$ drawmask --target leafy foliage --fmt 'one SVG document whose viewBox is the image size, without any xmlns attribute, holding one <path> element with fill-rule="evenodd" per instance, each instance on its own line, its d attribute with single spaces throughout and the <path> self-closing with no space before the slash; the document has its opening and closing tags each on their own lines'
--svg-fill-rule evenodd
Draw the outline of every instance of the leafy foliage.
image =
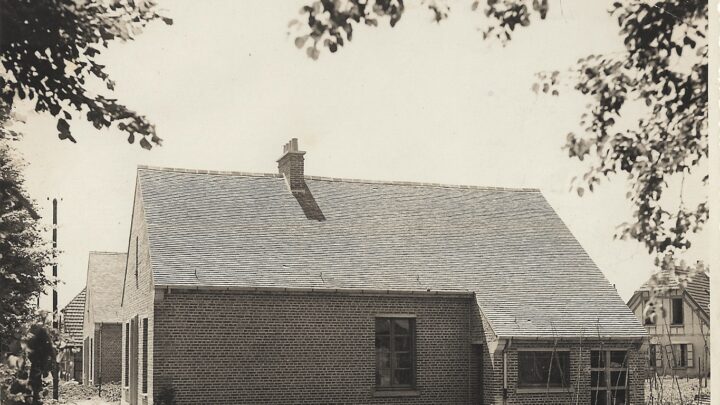
<svg viewBox="0 0 720 405">
<path fill-rule="evenodd" d="M 44 269 L 52 263 L 54 252 L 41 237 L 42 230 L 39 223 L 40 218 L 35 209 L 34 202 L 28 198 L 23 184 L 23 180 L 17 160 L 13 156 L 13 151 L 4 141 L 0 143 L 0 343 L 7 342 L 16 336 L 17 331 L 33 314 L 33 300 L 54 282 L 45 276 Z"/>
<path fill-rule="evenodd" d="M 35 111 L 48 112 L 57 118 L 58 138 L 76 141 L 71 132 L 70 119 L 81 114 L 98 129 L 110 127 L 114 122 L 120 130 L 128 133 L 128 142 L 133 143 L 138 136 L 140 146 L 149 150 L 153 144 L 160 144 L 161 140 L 156 134 L 154 126 L 144 117 L 131 110 L 114 99 L 97 94 L 91 94 L 86 85 L 92 79 L 100 80 L 109 90 L 113 90 L 114 84 L 102 65 L 96 60 L 102 48 L 107 48 L 110 41 L 117 40 L 125 41 L 132 40 L 151 21 L 161 19 L 170 25 L 173 21 L 158 14 L 153 0 L 112 0 L 90 1 L 58 0 L 0 0 L 0 60 L 4 69 L 0 71 L 0 110 L 10 111 L 17 99 L 28 99 L 34 101 Z M 0 128 L 6 124 L 5 120 L 0 120 Z"/>
<path fill-rule="evenodd" d="M 37 314 L 30 319 L 19 329 L 20 337 L 9 345 L 10 349 L 0 365 L 0 396 L 4 404 L 12 405 L 31 404 L 40 404 L 43 397 L 47 396 L 47 380 L 51 373 L 56 360 L 59 337 L 51 324 L 51 315 L 44 311 Z"/>
<path fill-rule="evenodd" d="M 635 206 L 633 221 L 621 224 L 617 237 L 636 240 L 645 245 L 661 269 L 672 271 L 685 268 L 691 278 L 693 272 L 706 270 L 702 263 L 690 266 L 677 258 L 692 245 L 690 239 L 708 220 L 709 212 L 706 200 L 694 206 L 687 206 L 682 199 L 679 208 L 672 207 L 666 197 L 671 179 L 692 174 L 708 156 L 708 43 L 706 37 L 708 27 L 707 0 L 664 0 L 649 2 L 638 0 L 622 0 L 613 3 L 609 12 L 617 21 L 626 52 L 608 55 L 590 55 L 581 59 L 565 75 L 558 71 L 541 73 L 533 91 L 559 96 L 561 83 L 568 79 L 574 89 L 590 97 L 591 101 L 580 118 L 581 134 L 569 133 L 565 147 L 570 157 L 588 163 L 587 172 L 572 186 L 581 197 L 587 190 L 591 192 L 604 180 L 621 174 L 628 177 L 627 199 Z M 308 31 L 296 38 L 295 44 L 315 60 L 319 54 L 318 46 L 324 46 L 334 52 L 352 38 L 353 26 L 362 23 L 375 27 L 379 18 L 388 16 L 391 27 L 398 23 L 405 8 L 403 0 L 319 0 L 302 8 L 301 13 L 307 15 L 307 24 L 291 21 L 291 26 L 303 27 Z M 545 18 L 549 9 L 547 0 L 485 0 L 482 4 L 477 0 L 470 5 L 472 10 L 482 9 L 489 22 L 483 33 L 483 39 L 492 38 L 507 44 L 516 28 L 529 26 L 534 17 Z M 442 3 L 424 1 L 424 5 L 434 11 L 437 22 L 447 17 L 448 7 Z M 636 119 L 625 119 L 626 127 L 620 126 L 622 115 L 638 103 L 645 107 L 644 114 Z"/>
<path fill-rule="evenodd" d="M 634 239 L 644 244 L 650 253 L 656 256 L 657 263 L 663 270 L 705 270 L 702 264 L 692 265 L 676 260 L 677 254 L 686 251 L 691 245 L 690 236 L 701 229 L 709 217 L 707 199 L 694 206 L 686 206 L 680 189 L 680 205 L 676 208 L 665 198 L 671 178 L 679 176 L 682 183 L 708 156 L 708 43 L 705 36 L 708 29 L 708 3 L 701 0 L 665 0 L 652 3 L 637 1 L 615 2 L 610 12 L 616 18 L 627 51 L 617 55 L 591 55 L 578 61 L 567 76 L 573 78 L 574 88 L 593 99 L 579 121 L 584 131 L 582 135 L 568 134 L 565 148 L 571 158 L 588 161 L 588 168 L 576 190 L 581 196 L 586 188 L 591 191 L 605 178 L 621 174 L 627 176 L 630 189 L 626 196 L 635 207 L 633 222 L 623 223 L 617 236 L 625 239 Z M 540 74 L 541 82 L 533 89 L 558 95 L 559 72 Z M 639 105 L 644 107 L 636 125 L 624 129 L 618 124 L 626 110 Z M 707 184 L 707 174 L 702 181 Z"/>
<path fill-rule="evenodd" d="M 301 8 L 300 13 L 307 16 L 306 24 L 297 19 L 290 22 L 289 27 L 297 30 L 295 44 L 298 48 L 306 50 L 307 55 L 313 59 L 318 59 L 322 46 L 333 53 L 353 38 L 354 27 L 361 23 L 367 26 L 378 26 L 380 20 L 387 20 L 392 28 L 400 21 L 405 9 L 405 0 L 317 0 Z M 529 25 L 534 13 L 544 20 L 548 10 L 547 0 L 488 0 L 484 10 L 485 16 L 489 18 L 488 28 L 483 32 L 483 37 L 495 37 L 505 42 L 511 39 L 512 33 L 516 27 Z M 450 7 L 445 0 L 420 0 L 423 6 L 431 10 L 434 22 L 440 22 L 449 16 Z M 474 0 L 469 7 L 476 11 L 480 6 L 479 0 Z"/>
</svg>

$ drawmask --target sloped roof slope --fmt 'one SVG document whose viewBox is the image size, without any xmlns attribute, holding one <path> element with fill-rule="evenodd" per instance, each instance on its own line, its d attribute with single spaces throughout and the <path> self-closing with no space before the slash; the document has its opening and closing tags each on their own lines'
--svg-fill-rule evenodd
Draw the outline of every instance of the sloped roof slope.
<svg viewBox="0 0 720 405">
<path fill-rule="evenodd" d="M 88 297 L 88 309 L 93 312 L 93 321 L 97 323 L 102 322 L 121 322 L 120 308 L 126 261 L 126 253 L 110 252 L 90 252 L 88 262 L 88 275 L 87 279 Z"/>
<path fill-rule="evenodd" d="M 688 280 L 684 291 L 689 294 L 702 310 L 709 316 L 710 312 L 710 280 L 707 272 L 700 272 Z M 666 288 L 673 289 L 679 289 L 681 286 L 677 277 L 672 277 L 667 273 L 659 273 L 646 281 L 636 292 L 645 291 L 651 291 L 653 287 L 657 282 L 656 280 L 659 276 L 664 280 Z"/>
<path fill-rule="evenodd" d="M 64 333 L 66 333 L 68 340 L 67 344 L 70 346 L 82 345 L 83 335 L 83 330 L 84 312 L 86 297 L 86 290 L 84 287 L 83 290 L 79 293 L 61 310 L 63 322 L 62 327 Z"/>
<path fill-rule="evenodd" d="M 648 334 L 538 190 L 378 182 L 306 177 L 307 184 L 327 220 L 321 221 L 308 220 L 281 175 L 226 173 L 140 167 L 137 174 L 148 230 L 155 286 L 226 286 L 370 290 L 474 292 L 481 310 L 499 337 L 642 337 Z"/>
</svg>

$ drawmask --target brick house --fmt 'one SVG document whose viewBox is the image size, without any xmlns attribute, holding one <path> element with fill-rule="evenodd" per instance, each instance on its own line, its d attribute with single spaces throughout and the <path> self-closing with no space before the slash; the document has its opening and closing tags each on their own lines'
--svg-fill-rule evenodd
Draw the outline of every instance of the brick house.
<svg viewBox="0 0 720 405">
<path fill-rule="evenodd" d="M 82 381 L 82 367 L 83 327 L 84 314 L 86 295 L 86 290 L 84 287 L 64 308 L 60 310 L 60 331 L 63 338 L 63 343 L 61 350 L 59 365 L 60 378 L 67 381 L 69 380 Z"/>
<path fill-rule="evenodd" d="M 653 276 L 636 291 L 628 302 L 630 308 L 647 329 L 650 336 L 648 355 L 650 372 L 660 375 L 675 375 L 681 377 L 708 377 L 710 372 L 710 282 L 708 274 L 702 272 L 686 282 L 685 288 L 681 286 L 677 277 L 672 277 L 667 273 L 661 273 L 657 276 Z M 667 287 L 652 300 L 650 298 L 653 287 L 658 281 L 658 276 L 665 278 Z"/>
<path fill-rule="evenodd" d="M 645 330 L 538 190 L 336 179 L 304 175 L 304 155 L 293 138 L 278 161 L 279 175 L 138 167 L 122 302 L 124 404 L 150 404 L 172 391 L 178 404 L 256 404 L 260 403 L 343 404 L 642 404 L 643 396 Z"/>
<path fill-rule="evenodd" d="M 120 307 L 123 280 L 127 257 L 126 253 L 106 252 L 90 252 L 89 257 L 86 284 L 87 292 L 82 335 L 83 339 L 83 384 L 96 385 L 109 382 L 119 382 L 121 378 L 121 341 L 122 327 Z"/>
</svg>

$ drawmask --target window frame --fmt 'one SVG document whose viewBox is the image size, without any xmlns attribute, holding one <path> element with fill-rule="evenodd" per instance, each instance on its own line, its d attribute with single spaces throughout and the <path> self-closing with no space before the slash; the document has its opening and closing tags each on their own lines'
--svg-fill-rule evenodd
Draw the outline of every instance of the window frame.
<svg viewBox="0 0 720 405">
<path fill-rule="evenodd" d="M 561 390 L 565 391 L 572 387 L 572 371 L 571 350 L 567 348 L 517 348 L 517 388 L 519 392 L 526 391 L 533 391 L 542 390 L 543 392 L 546 390 L 554 391 Z M 566 370 L 561 370 L 564 375 L 561 375 L 561 381 L 560 385 L 552 383 L 549 386 L 547 383 L 533 384 L 523 383 L 521 379 L 521 353 L 552 353 L 553 351 L 557 355 L 562 353 L 566 357 L 566 364 L 561 363 L 561 367 L 567 365 Z M 555 357 L 551 354 L 551 359 Z"/>
<path fill-rule="evenodd" d="M 377 314 L 373 319 L 374 324 L 375 350 L 375 367 L 376 381 L 374 387 L 377 392 L 381 392 L 390 393 L 402 391 L 415 391 L 417 386 L 417 357 L 416 353 L 417 343 L 416 316 L 408 314 Z M 412 374 L 410 384 L 404 384 L 392 385 L 392 377 L 394 375 L 396 359 L 395 340 L 395 323 L 393 323 L 398 320 L 407 320 L 409 325 L 410 347 L 409 353 L 412 355 L 412 364 L 411 368 Z M 378 348 L 377 343 L 378 339 L 377 322 L 384 319 L 390 321 L 390 328 L 387 335 L 391 345 L 389 354 L 390 358 L 390 365 L 391 385 L 387 386 L 379 385 L 377 381 L 378 369 Z"/>
<path fill-rule="evenodd" d="M 693 361 L 691 360 L 693 355 L 692 343 L 686 343 L 674 343 L 670 345 L 671 356 L 671 363 L 673 369 L 684 369 L 693 368 Z"/>
<path fill-rule="evenodd" d="M 658 367 L 657 361 L 657 357 L 658 345 L 656 344 L 649 344 L 648 349 L 648 368 L 651 370 L 656 370 Z"/>
<path fill-rule="evenodd" d="M 671 326 L 680 326 L 684 325 L 684 301 L 682 297 L 673 297 L 669 300 L 671 300 Z M 676 312 L 676 303 L 679 303 L 679 320 L 677 319 Z"/>
<path fill-rule="evenodd" d="M 590 350 L 590 386 L 591 404 L 594 397 L 597 397 L 596 391 L 605 391 L 605 405 L 613 405 L 613 392 L 624 391 L 625 395 L 625 404 L 629 403 L 628 398 L 630 393 L 629 386 L 630 375 L 629 370 L 629 358 L 630 350 L 626 348 L 598 348 Z M 612 352 L 624 352 L 624 360 L 620 367 L 611 367 Z M 625 385 L 613 385 L 611 377 L 613 372 L 625 373 Z M 604 385 L 596 384 L 592 384 L 592 379 L 593 373 L 601 373 L 604 377 Z M 592 363 L 596 352 L 602 353 L 603 364 L 594 367 Z"/>
</svg>

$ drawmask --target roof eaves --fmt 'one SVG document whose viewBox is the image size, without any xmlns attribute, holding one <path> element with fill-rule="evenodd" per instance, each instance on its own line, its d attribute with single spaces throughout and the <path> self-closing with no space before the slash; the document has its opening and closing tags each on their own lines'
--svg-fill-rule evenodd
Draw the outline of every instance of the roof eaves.
<svg viewBox="0 0 720 405">
<path fill-rule="evenodd" d="M 485 314 L 483 310 L 482 306 L 478 301 L 476 297 L 475 301 L 478 307 L 478 311 L 479 311 L 482 318 L 483 319 L 487 322 L 488 327 L 490 328 L 490 331 L 496 338 L 501 339 L 495 331 L 496 330 L 493 326 L 491 321 Z M 477 293 L 474 293 L 476 296 L 477 298 Z"/>
<path fill-rule="evenodd" d="M 451 290 L 411 290 L 367 289 L 329 288 L 275 287 L 228 286 L 222 285 L 217 286 L 207 285 L 160 284 L 155 284 L 155 288 L 159 289 L 180 290 L 213 291 L 265 292 L 274 293 L 294 292 L 299 293 L 326 293 L 349 294 L 376 295 L 400 295 L 415 296 L 419 295 L 434 296 L 447 296 L 470 297 L 475 293 L 471 291 Z"/>
<path fill-rule="evenodd" d="M 685 289 L 684 294 L 693 305 L 700 313 L 701 317 L 706 322 L 709 324 L 710 319 L 709 315 L 702 306 L 698 304 L 698 303 L 687 290 L 686 291 Z"/>
<path fill-rule="evenodd" d="M 556 336 L 558 337 L 535 335 L 526 336 L 522 335 L 512 336 L 498 336 L 498 339 L 511 339 L 517 341 L 529 340 L 532 341 L 550 341 L 554 340 L 561 341 L 576 341 L 580 340 L 587 341 L 640 341 L 650 338 L 648 333 L 642 335 L 612 336 L 589 337 L 577 336 L 567 337 L 569 336 Z"/>
</svg>

